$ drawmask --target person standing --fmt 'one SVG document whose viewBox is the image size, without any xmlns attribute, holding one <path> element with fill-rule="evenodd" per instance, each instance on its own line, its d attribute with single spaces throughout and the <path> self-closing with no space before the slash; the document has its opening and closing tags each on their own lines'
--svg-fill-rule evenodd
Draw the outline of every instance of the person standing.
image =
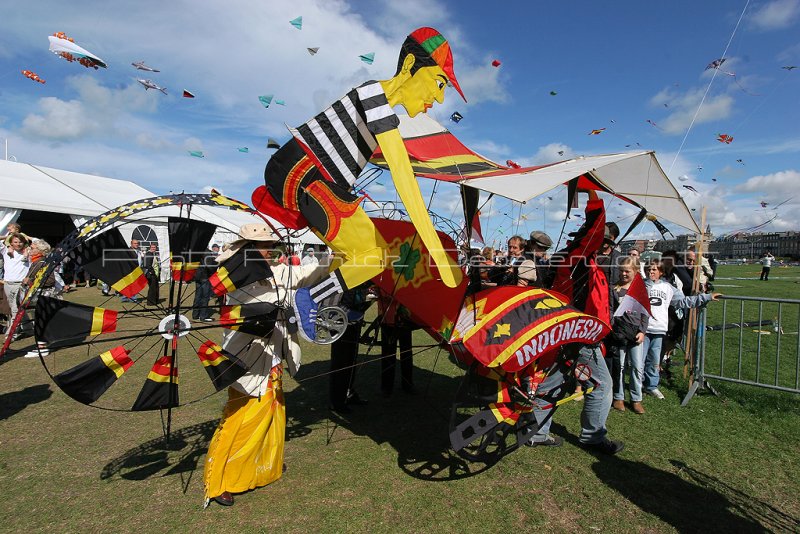
<svg viewBox="0 0 800 534">
<path fill-rule="evenodd" d="M 768 281 L 772 263 L 774 257 L 769 249 L 762 254 L 762 256 L 760 260 L 762 267 L 760 278 L 761 281 Z"/>
<path fill-rule="evenodd" d="M 381 392 L 387 397 L 393 394 L 398 345 L 399 349 L 401 386 L 403 391 L 410 393 L 414 391 L 413 374 L 413 363 L 412 340 L 413 326 L 410 319 L 410 312 L 389 294 L 381 293 L 378 300 L 378 312 L 381 319 Z"/>
<path fill-rule="evenodd" d="M 153 306 L 159 305 L 159 278 L 160 262 L 156 244 L 151 242 L 147 252 L 145 252 L 142 258 L 142 268 L 148 283 L 147 304 Z"/>
<path fill-rule="evenodd" d="M 329 391 L 330 409 L 341 415 L 351 413 L 350 405 L 366 405 L 368 401 L 360 397 L 355 387 L 355 380 L 360 338 L 364 322 L 364 314 L 373 301 L 368 298 L 370 282 L 366 283 L 344 292 L 342 298 L 347 308 L 348 325 L 342 336 L 331 344 L 330 357 L 330 374 Z"/>
<path fill-rule="evenodd" d="M 524 254 L 526 243 L 525 239 L 520 236 L 514 235 L 508 241 L 508 256 L 505 265 L 493 269 L 489 280 L 496 281 L 497 285 L 517 285 L 517 267 L 526 259 Z"/>
<path fill-rule="evenodd" d="M 305 248 L 303 259 L 302 257 L 300 265 L 310 265 L 308 264 L 318 265 L 320 260 L 316 257 L 315 250 L 311 247 Z"/>
<path fill-rule="evenodd" d="M 279 315 L 272 332 L 265 338 L 227 329 L 223 335 L 222 349 L 240 359 L 249 370 L 228 389 L 228 398 L 221 421 L 210 442 L 204 469 L 205 506 L 212 500 L 226 507 L 234 504 L 233 493 L 240 493 L 270 484 L 282 477 L 286 420 L 282 384 L 283 366 L 282 359 L 286 358 L 290 371 L 300 366 L 301 351 L 296 331 L 290 328 L 286 319 Z M 325 266 L 303 266 L 291 268 L 285 265 L 273 265 L 270 277 L 235 290 L 226 296 L 227 305 L 266 303 L 277 305 L 291 301 L 297 288 L 315 283 L 328 273 Z M 246 224 L 239 229 L 240 238 L 218 257 L 220 264 L 251 243 L 258 251 L 264 261 L 269 261 L 271 252 L 278 239 L 265 224 Z"/>
<path fill-rule="evenodd" d="M 3 281 L 3 289 L 10 311 L 10 315 L 5 334 L 9 335 L 18 307 L 18 297 L 22 283 L 28 272 L 30 265 L 27 249 L 30 244 L 27 237 L 20 233 L 11 233 L 0 245 L 0 253 L 3 257 L 4 262 Z M 14 333 L 11 341 L 18 338 L 20 334 Z"/>
<path fill-rule="evenodd" d="M 208 322 L 212 322 L 213 309 L 208 305 L 212 295 L 212 288 L 208 278 L 216 271 L 216 259 L 217 255 L 211 250 L 207 250 L 202 256 L 200 260 L 201 264 L 195 272 L 194 278 L 195 286 L 195 293 L 192 308 L 192 316 L 194 320 Z"/>
<path fill-rule="evenodd" d="M 137 263 L 139 267 L 143 267 L 143 253 L 140 247 L 140 242 L 136 239 L 131 239 L 130 248 L 134 251 L 136 258 Z M 120 294 L 120 302 L 133 302 L 135 303 L 140 302 L 138 296 L 134 296 L 132 299 L 124 295 Z M 109 295 L 110 293 L 110 287 L 109 289 Z"/>
<path fill-rule="evenodd" d="M 605 234 L 605 205 L 594 190 L 588 190 L 589 199 L 585 208 L 585 222 L 568 243 L 567 248 L 557 253 L 560 262 L 553 264 L 556 272 L 552 289 L 568 297 L 572 306 L 609 324 L 610 320 L 609 290 L 606 276 L 596 263 L 596 256 L 602 247 Z M 574 365 L 586 365 L 596 386 L 585 395 L 581 418 L 581 429 L 579 440 L 581 447 L 612 456 L 624 449 L 624 442 L 610 440 L 607 436 L 606 421 L 611 407 L 613 394 L 612 379 L 603 356 L 602 342 L 595 345 L 572 346 L 568 350 L 577 350 Z M 535 399 L 536 406 L 533 413 L 540 430 L 525 444 L 529 446 L 560 446 L 563 442 L 562 438 L 549 434 L 556 402 L 566 394 L 565 384 L 567 375 L 572 369 L 557 363 L 548 371 L 548 375 L 538 387 L 542 394 Z"/>
<path fill-rule="evenodd" d="M 549 235 L 542 231 L 534 231 L 530 233 L 530 239 L 528 240 L 527 255 L 536 264 L 536 287 L 547 288 L 551 287 L 553 281 L 554 273 L 550 267 L 547 255 L 547 251 L 552 247 L 552 240 Z"/>
</svg>

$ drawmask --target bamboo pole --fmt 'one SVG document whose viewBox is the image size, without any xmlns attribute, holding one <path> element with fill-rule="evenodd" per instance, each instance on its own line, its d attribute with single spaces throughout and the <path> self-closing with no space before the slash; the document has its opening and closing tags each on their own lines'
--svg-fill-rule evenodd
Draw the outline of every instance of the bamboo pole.
<svg viewBox="0 0 800 534">
<path fill-rule="evenodd" d="M 690 368 L 695 347 L 698 315 L 696 307 L 689 310 L 685 348 L 683 377 L 689 379 L 689 385 L 692 386 L 694 379 L 694 373 L 689 373 Z M 703 258 L 703 254 L 705 238 L 706 218 L 706 207 L 704 206 L 701 212 L 701 230 L 698 240 L 695 245 L 695 261 L 691 291 L 691 294 L 697 294 L 699 289 L 701 266 Z"/>
</svg>

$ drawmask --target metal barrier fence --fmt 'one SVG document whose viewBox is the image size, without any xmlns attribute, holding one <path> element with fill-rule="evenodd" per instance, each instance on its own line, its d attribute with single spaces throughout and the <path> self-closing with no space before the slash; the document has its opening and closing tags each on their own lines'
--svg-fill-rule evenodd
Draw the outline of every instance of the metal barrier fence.
<svg viewBox="0 0 800 534">
<path fill-rule="evenodd" d="M 707 387 L 713 391 L 707 380 L 711 379 L 796 393 L 800 393 L 800 308 L 800 300 L 733 296 L 720 297 L 722 305 L 704 308 L 698 315 L 698 323 L 693 361 L 693 382 L 681 405 L 686 405 L 699 388 Z"/>
</svg>

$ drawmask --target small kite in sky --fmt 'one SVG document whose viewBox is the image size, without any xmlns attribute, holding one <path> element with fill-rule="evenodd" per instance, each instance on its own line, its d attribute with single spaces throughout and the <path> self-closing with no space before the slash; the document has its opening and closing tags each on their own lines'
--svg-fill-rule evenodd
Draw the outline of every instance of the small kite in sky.
<svg viewBox="0 0 800 534">
<path fill-rule="evenodd" d="M 565 151 L 562 150 L 558 151 L 558 155 L 561 156 L 565 155 L 564 154 L 564 152 Z"/>
<path fill-rule="evenodd" d="M 319 48 L 320 47 L 311 47 L 307 48 L 308 53 L 313 56 L 314 55 L 318 52 Z"/>
<path fill-rule="evenodd" d="M 272 138 L 268 138 L 267 145 L 267 149 L 276 149 L 280 148 L 280 144 L 275 140 Z"/>
<path fill-rule="evenodd" d="M 284 100 L 276 99 L 275 102 L 276 106 L 277 105 L 285 106 L 285 102 Z"/>
<path fill-rule="evenodd" d="M 760 202 L 761 208 L 767 208 L 768 204 L 767 202 L 763 201 Z"/>
<path fill-rule="evenodd" d="M 712 182 L 717 182 L 717 178 L 712 178 Z"/>
<path fill-rule="evenodd" d="M 370 53 L 360 55 L 359 57 L 361 61 L 371 65 L 372 63 L 373 65 L 375 53 L 374 52 L 370 52 Z"/>
<path fill-rule="evenodd" d="M 750 92 L 740 83 L 737 76 L 734 72 L 722 70 L 721 67 L 726 60 L 725 58 L 721 58 L 713 61 L 707 65 L 705 70 L 714 69 L 725 75 L 732 77 L 734 81 L 739 87 L 743 92 L 751 96 L 760 96 L 759 94 Z"/>
<path fill-rule="evenodd" d="M 780 67 L 785 70 L 790 71 L 794 69 L 798 68 L 798 66 L 790 65 L 792 66 L 786 66 Z"/>
<path fill-rule="evenodd" d="M 651 125 L 657 129 L 661 130 L 661 129 L 655 122 L 650 119 L 647 119 L 646 122 Z"/>
<path fill-rule="evenodd" d="M 718 134 L 717 139 L 719 142 L 727 144 L 731 144 L 734 139 L 732 136 L 722 133 L 724 134 Z"/>
<path fill-rule="evenodd" d="M 270 105 L 273 98 L 273 95 L 263 95 L 258 97 L 259 100 L 265 108 L 269 108 Z"/>
<path fill-rule="evenodd" d="M 249 153 L 249 148 L 247 147 L 241 147 L 237 149 L 239 150 L 238 151 L 242 153 Z"/>
<path fill-rule="evenodd" d="M 502 63 L 498 60 L 496 59 L 492 61 L 491 64 L 494 67 L 499 67 L 501 64 Z"/>
<path fill-rule="evenodd" d="M 599 129 L 594 129 L 587 135 L 598 135 L 607 129 L 605 128 L 601 128 Z"/>
<path fill-rule="evenodd" d="M 616 124 L 616 120 L 612 119 L 610 119 L 610 123 L 614 124 L 615 122 Z"/>
<path fill-rule="evenodd" d="M 134 62 L 130 64 L 136 69 L 145 71 L 158 73 L 160 70 L 147 66 L 144 61 L 140 61 L 138 62 Z"/>
<path fill-rule="evenodd" d="M 664 107 L 667 108 L 669 107 L 669 104 L 667 103 L 663 103 Z"/>
<path fill-rule="evenodd" d="M 30 79 L 39 83 L 44 84 L 46 83 L 44 79 L 40 78 L 38 74 L 29 70 L 24 70 L 20 72 L 26 77 Z"/>
<path fill-rule="evenodd" d="M 96 70 L 100 67 L 107 68 L 107 64 L 101 59 L 90 52 L 75 44 L 73 39 L 62 32 L 57 32 L 53 35 L 48 37 L 50 43 L 49 50 L 59 56 L 70 62 L 76 61 L 85 67 L 92 68 Z"/>
<path fill-rule="evenodd" d="M 693 186 L 689 185 L 683 185 L 682 187 L 697 194 L 699 194 L 699 193 Z"/>
<path fill-rule="evenodd" d="M 690 178 L 686 175 L 682 175 L 677 178 L 681 181 L 686 181 Z"/>
<path fill-rule="evenodd" d="M 632 147 L 634 144 L 638 147 L 642 147 L 641 146 L 639 142 L 636 142 L 632 144 L 626 144 L 625 147 L 628 148 Z"/>
<path fill-rule="evenodd" d="M 302 29 L 302 16 L 300 16 L 296 18 L 290 21 L 289 21 L 291 25 L 300 30 Z"/>
<path fill-rule="evenodd" d="M 714 69 L 719 69 L 726 60 L 726 58 L 721 58 L 713 61 L 706 66 L 705 70 Z"/>
<path fill-rule="evenodd" d="M 556 96 L 558 93 L 555 91 L 551 91 L 549 92 L 550 96 Z"/>
<path fill-rule="evenodd" d="M 195 98 L 195 95 L 189 91 L 184 89 L 183 91 L 183 95 L 181 95 L 185 98 Z"/>
<path fill-rule="evenodd" d="M 742 160 L 744 159 L 736 159 L 736 162 L 742 164 L 740 165 L 745 165 L 744 161 Z"/>
<path fill-rule="evenodd" d="M 201 151 L 188 151 L 189 155 L 195 157 L 200 158 L 204 158 L 204 153 Z"/>
<path fill-rule="evenodd" d="M 463 116 L 458 112 L 456 111 L 451 114 L 450 119 L 452 121 L 456 123 L 459 123 L 463 118 Z"/>
<path fill-rule="evenodd" d="M 521 166 L 517 163 L 509 159 L 507 160 L 506 161 L 506 165 L 511 168 L 520 168 Z"/>
<path fill-rule="evenodd" d="M 702 172 L 703 168 L 702 165 L 698 165 L 697 168 L 698 171 Z"/>
<path fill-rule="evenodd" d="M 158 85 L 151 80 L 147 79 L 140 79 L 136 79 L 146 90 L 150 89 L 154 89 L 159 91 L 166 95 L 167 95 L 166 88 Z"/>
</svg>

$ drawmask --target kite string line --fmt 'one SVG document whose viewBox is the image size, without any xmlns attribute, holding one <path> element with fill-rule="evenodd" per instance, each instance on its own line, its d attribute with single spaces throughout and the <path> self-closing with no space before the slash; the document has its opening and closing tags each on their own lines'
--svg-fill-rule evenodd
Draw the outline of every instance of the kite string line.
<svg viewBox="0 0 800 534">
<path fill-rule="evenodd" d="M 686 132 L 677 152 L 667 172 L 670 173 L 680 154 L 695 122 L 719 70 L 715 68 L 710 81 Z M 723 53 L 722 58 L 725 58 L 740 24 L 749 4 L 750 0 L 747 0 L 738 20 L 733 30 Z"/>
</svg>

